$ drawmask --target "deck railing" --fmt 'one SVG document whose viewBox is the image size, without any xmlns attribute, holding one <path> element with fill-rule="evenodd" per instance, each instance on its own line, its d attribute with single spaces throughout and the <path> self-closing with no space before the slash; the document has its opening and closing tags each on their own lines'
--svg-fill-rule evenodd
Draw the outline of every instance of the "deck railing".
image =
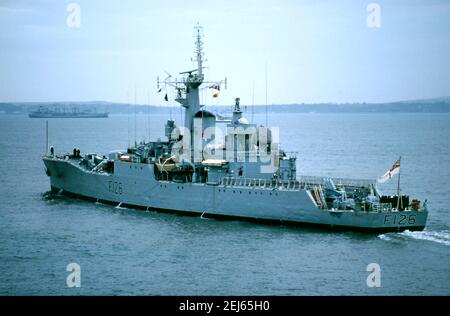
<svg viewBox="0 0 450 316">
<path fill-rule="evenodd" d="M 371 210 L 371 211 L 376 212 L 388 212 L 392 211 L 392 204 L 390 203 L 376 203 L 372 205 Z"/>
<path fill-rule="evenodd" d="M 335 185 L 339 186 L 340 185 L 348 186 L 365 187 L 375 184 L 376 181 L 360 179 L 340 179 L 320 177 L 307 177 L 303 176 L 296 180 L 265 179 L 251 178 L 244 178 L 224 177 L 220 179 L 219 184 L 224 186 L 247 187 L 255 187 L 269 189 L 294 190 L 303 190 L 307 189 L 310 190 L 315 188 L 315 187 L 324 185 L 327 180 L 331 179 Z"/>
<path fill-rule="evenodd" d="M 314 184 L 324 184 L 325 179 L 329 179 L 332 180 L 335 185 L 353 186 L 358 187 L 366 187 L 372 185 L 376 185 L 376 180 L 366 179 L 360 179 L 338 178 L 327 177 L 309 176 L 300 176 L 298 181 L 306 182 Z"/>
</svg>

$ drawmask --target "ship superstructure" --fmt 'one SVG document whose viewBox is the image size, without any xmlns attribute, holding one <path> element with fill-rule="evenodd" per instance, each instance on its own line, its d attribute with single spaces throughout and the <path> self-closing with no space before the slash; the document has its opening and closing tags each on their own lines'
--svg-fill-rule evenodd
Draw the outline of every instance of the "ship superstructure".
<svg viewBox="0 0 450 316">
<path fill-rule="evenodd" d="M 142 142 L 123 151 L 114 151 L 107 155 L 95 154 L 81 155 L 79 150 L 74 149 L 73 153 L 56 155 L 53 148 L 43 158 L 50 181 L 52 190 L 97 201 L 142 209 L 219 218 L 233 218 L 266 222 L 288 223 L 299 225 L 314 225 L 332 228 L 373 231 L 423 230 L 428 214 L 426 204 L 416 200 L 409 201 L 409 196 L 385 196 L 379 192 L 376 180 L 363 180 L 297 176 L 296 155 L 282 150 L 279 145 L 277 129 L 251 124 L 244 118 L 240 106 L 240 99 L 236 98 L 232 116 L 227 122 L 225 136 L 217 125 L 222 121 L 200 104 L 199 91 L 202 85 L 226 86 L 226 80 L 205 82 L 203 71 L 204 54 L 202 47 L 201 28 L 196 26 L 195 57 L 197 69 L 181 72 L 184 77 L 180 80 L 165 80 L 164 84 L 175 89 L 177 102 L 184 108 L 184 127 L 178 127 L 173 120 L 168 120 L 165 126 L 165 140 Z"/>
</svg>

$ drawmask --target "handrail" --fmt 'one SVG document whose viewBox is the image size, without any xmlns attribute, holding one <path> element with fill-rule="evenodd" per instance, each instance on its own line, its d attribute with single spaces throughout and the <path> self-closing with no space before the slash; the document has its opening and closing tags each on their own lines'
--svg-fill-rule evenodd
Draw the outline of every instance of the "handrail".
<svg viewBox="0 0 450 316">
<path fill-rule="evenodd" d="M 388 212 L 392 211 L 392 204 L 390 203 L 374 203 L 376 204 L 372 204 L 372 211 L 375 212 Z"/>
<path fill-rule="evenodd" d="M 303 182 L 307 182 L 317 184 L 323 184 L 323 183 L 325 179 L 329 179 L 333 181 L 335 185 L 359 186 L 365 186 L 374 185 L 376 184 L 376 180 L 368 179 L 361 179 L 339 178 L 325 177 L 313 176 L 299 176 L 299 181 Z"/>
<path fill-rule="evenodd" d="M 296 190 L 313 190 L 315 186 L 323 186 L 328 179 L 332 180 L 334 184 L 338 186 L 342 185 L 347 186 L 360 186 L 364 187 L 376 184 L 376 180 L 358 179 L 329 178 L 323 177 L 318 177 L 302 176 L 297 180 L 267 179 L 250 178 L 238 177 L 239 178 L 231 177 L 222 177 L 218 183 L 225 186 L 258 187 L 258 188 L 273 189 Z"/>
</svg>

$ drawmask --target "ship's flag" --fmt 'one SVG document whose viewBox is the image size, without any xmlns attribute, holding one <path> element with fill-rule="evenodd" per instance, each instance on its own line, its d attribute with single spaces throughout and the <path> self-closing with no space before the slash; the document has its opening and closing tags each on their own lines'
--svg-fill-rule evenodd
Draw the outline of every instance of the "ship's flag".
<svg viewBox="0 0 450 316">
<path fill-rule="evenodd" d="M 220 92 L 220 85 L 218 84 L 214 84 L 208 87 L 211 89 L 219 90 Z"/>
<path fill-rule="evenodd" d="M 389 180 L 395 175 L 399 173 L 400 169 L 400 159 L 393 164 L 393 165 L 384 175 L 378 178 L 378 182 L 381 183 L 383 183 Z"/>
<path fill-rule="evenodd" d="M 164 99 L 166 101 L 168 101 L 168 96 L 166 92 Z"/>
<path fill-rule="evenodd" d="M 219 96 L 219 92 L 214 92 L 212 96 L 214 98 L 218 98 Z"/>
</svg>

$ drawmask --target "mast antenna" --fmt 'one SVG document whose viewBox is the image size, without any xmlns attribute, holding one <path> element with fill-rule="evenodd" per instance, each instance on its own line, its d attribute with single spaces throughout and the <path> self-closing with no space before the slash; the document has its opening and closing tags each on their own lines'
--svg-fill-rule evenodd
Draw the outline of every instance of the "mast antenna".
<svg viewBox="0 0 450 316">
<path fill-rule="evenodd" d="M 267 76 L 267 61 L 265 64 L 265 109 L 266 123 L 266 127 L 268 127 L 268 110 L 267 87 L 267 81 L 268 83 Z"/>
<path fill-rule="evenodd" d="M 130 98 L 129 91 L 127 91 L 127 127 L 128 145 L 128 149 L 130 146 Z"/>
<path fill-rule="evenodd" d="M 253 79 L 252 90 L 252 104 L 251 119 L 252 124 L 254 120 L 254 96 L 255 86 L 255 82 Z"/>
<path fill-rule="evenodd" d="M 136 115 L 137 117 L 136 108 L 136 84 L 134 87 L 134 139 L 135 147 L 137 144 L 136 137 L 137 125 L 136 127 L 137 122 Z"/>
<path fill-rule="evenodd" d="M 148 103 L 147 112 L 147 119 L 148 135 L 148 140 L 150 143 L 150 93 L 148 89 L 147 90 L 147 99 Z"/>
<path fill-rule="evenodd" d="M 194 59 L 197 63 L 197 71 L 198 75 L 201 80 L 203 79 L 203 61 L 207 60 L 204 60 L 203 45 L 202 36 L 203 38 L 203 30 L 202 25 L 201 27 L 198 21 L 197 24 L 194 28 L 196 32 L 195 33 L 196 42 L 195 43 L 195 59 Z"/>
<path fill-rule="evenodd" d="M 48 120 L 46 120 L 46 142 L 45 155 L 49 154 L 48 153 L 48 134 L 49 136 L 48 131 Z"/>
</svg>

